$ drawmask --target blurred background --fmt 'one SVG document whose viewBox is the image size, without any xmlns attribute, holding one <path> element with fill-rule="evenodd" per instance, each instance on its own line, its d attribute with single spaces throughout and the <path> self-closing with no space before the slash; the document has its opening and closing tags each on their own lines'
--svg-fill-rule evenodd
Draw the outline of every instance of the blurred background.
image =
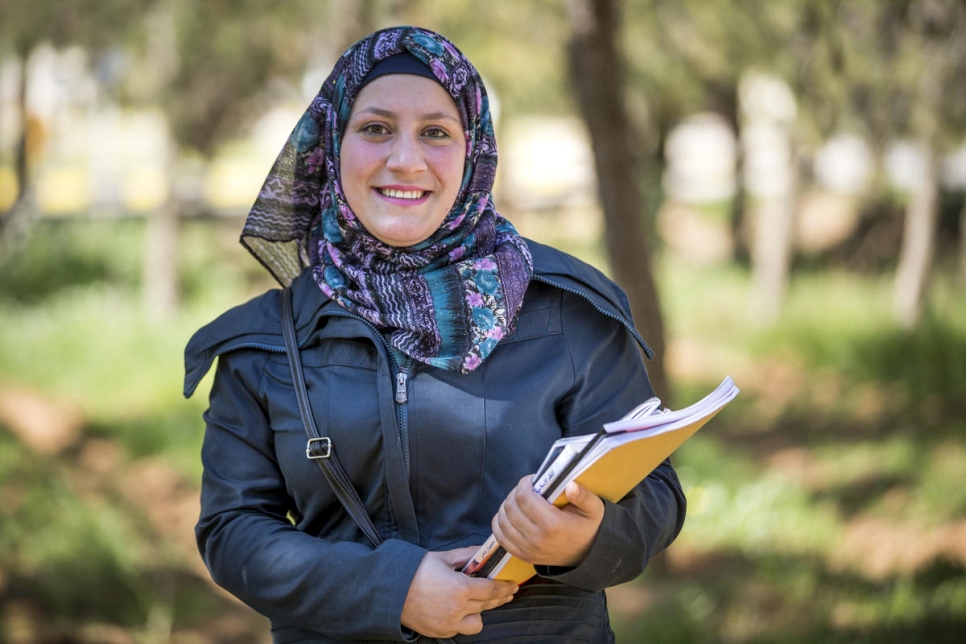
<svg viewBox="0 0 966 644">
<path fill-rule="evenodd" d="M 415 23 L 448 35 L 480 69 L 493 99 L 500 152 L 496 205 L 525 235 L 570 251 L 615 277 L 628 292 L 641 333 L 658 352 L 650 373 L 667 404 L 685 407 L 731 374 L 743 394 L 674 457 L 691 505 L 681 538 L 639 579 L 608 591 L 619 642 L 960 642 L 966 632 L 966 45 L 966 6 L 958 0 L 624 0 L 285 0 L 0 0 L 0 643 L 269 642 L 266 621 L 211 585 L 193 544 L 207 379 L 191 401 L 182 399 L 182 349 L 193 331 L 226 309 L 275 285 L 237 241 L 245 215 L 282 144 L 344 48 L 376 27 Z"/>
</svg>

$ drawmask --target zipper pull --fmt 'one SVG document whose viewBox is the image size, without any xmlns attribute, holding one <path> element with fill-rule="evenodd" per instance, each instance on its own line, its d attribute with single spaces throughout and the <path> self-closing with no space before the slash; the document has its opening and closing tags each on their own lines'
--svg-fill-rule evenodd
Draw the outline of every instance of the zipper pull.
<svg viewBox="0 0 966 644">
<path fill-rule="evenodd" d="M 406 389 L 407 379 L 407 375 L 405 371 L 401 371 L 397 373 L 396 380 L 395 402 L 398 404 L 403 404 L 407 402 L 407 393 Z"/>
</svg>

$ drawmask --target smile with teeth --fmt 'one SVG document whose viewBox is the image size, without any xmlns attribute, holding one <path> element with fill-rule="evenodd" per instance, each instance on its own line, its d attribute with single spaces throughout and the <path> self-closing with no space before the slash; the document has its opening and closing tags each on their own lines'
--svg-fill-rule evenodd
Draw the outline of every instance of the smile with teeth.
<svg viewBox="0 0 966 644">
<path fill-rule="evenodd" d="M 391 198 L 413 200 L 417 200 L 423 197 L 427 192 L 418 190 L 410 191 L 404 191 L 400 190 L 379 188 L 378 190 L 381 195 Z"/>
</svg>

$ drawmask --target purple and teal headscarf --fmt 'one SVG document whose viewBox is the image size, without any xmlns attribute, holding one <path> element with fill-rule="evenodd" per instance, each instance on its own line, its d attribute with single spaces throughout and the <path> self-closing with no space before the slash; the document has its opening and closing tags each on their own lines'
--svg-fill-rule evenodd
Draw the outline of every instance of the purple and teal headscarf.
<svg viewBox="0 0 966 644">
<path fill-rule="evenodd" d="M 241 241 L 283 286 L 309 266 L 322 291 L 347 310 L 361 316 L 381 330 L 395 348 L 418 361 L 452 371 L 473 372 L 512 329 L 533 269 L 527 244 L 493 206 L 491 192 L 495 176 L 497 152 L 486 90 L 475 68 L 451 42 L 434 32 L 414 27 L 399 27 L 376 31 L 346 50 L 284 146 L 248 216 Z M 453 98 L 461 115 L 467 147 L 462 183 L 455 204 L 434 235 L 416 245 L 404 248 L 391 247 L 368 233 L 347 204 L 340 181 L 339 154 L 341 140 L 354 101 L 375 63 L 400 53 L 408 53 L 426 65 Z"/>
</svg>

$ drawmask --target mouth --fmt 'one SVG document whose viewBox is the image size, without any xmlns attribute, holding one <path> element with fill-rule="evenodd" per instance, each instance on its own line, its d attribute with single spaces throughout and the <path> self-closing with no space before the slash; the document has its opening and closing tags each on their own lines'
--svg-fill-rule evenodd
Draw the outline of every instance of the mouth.
<svg viewBox="0 0 966 644">
<path fill-rule="evenodd" d="M 411 200 L 415 201 L 423 198 L 429 191 L 415 190 L 402 190 L 382 188 L 377 188 L 377 190 L 382 196 L 394 199 Z"/>
</svg>

